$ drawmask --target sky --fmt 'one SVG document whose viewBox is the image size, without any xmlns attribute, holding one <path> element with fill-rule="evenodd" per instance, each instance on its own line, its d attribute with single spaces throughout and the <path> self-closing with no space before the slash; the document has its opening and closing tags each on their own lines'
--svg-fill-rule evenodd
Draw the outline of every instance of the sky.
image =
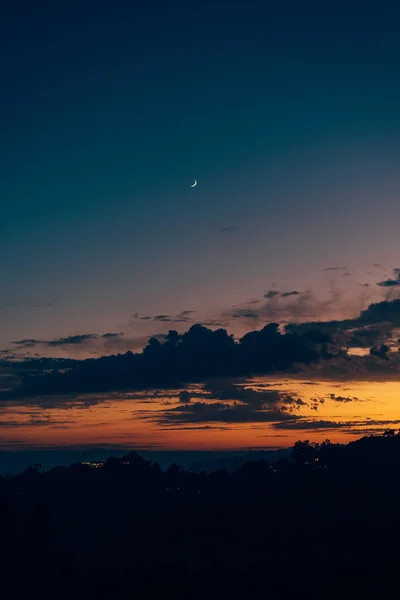
<svg viewBox="0 0 400 600">
<path fill-rule="evenodd" d="M 0 26 L 2 94 L 0 98 L 0 357 L 4 360 L 3 411 L 32 394 L 30 383 L 22 386 L 17 400 L 8 398 L 20 374 L 12 362 L 42 357 L 80 360 L 131 351 L 140 353 L 151 336 L 162 342 L 171 328 L 183 334 L 196 323 L 214 330 L 223 327 L 237 340 L 273 321 L 284 326 L 340 321 L 329 343 L 337 367 L 326 366 L 321 351 L 312 369 L 323 378 L 355 377 L 348 360 L 364 373 L 379 372 L 379 382 L 396 378 L 399 274 L 400 159 L 400 42 L 398 34 L 400 9 L 388 3 L 332 5 L 312 2 L 162 2 L 27 2 L 22 0 L 4 8 Z M 112 393 L 121 388 L 113 371 L 111 389 L 87 384 L 86 390 L 58 387 L 55 393 Z M 196 436 L 185 434 L 181 422 L 172 446 L 200 444 Z M 211 444 L 222 448 L 233 445 L 222 430 Z M 371 345 L 348 337 L 360 325 Z M 249 433 L 234 442 L 240 445 L 257 445 Z M 186 369 L 181 387 L 197 383 Z M 233 374 L 242 378 L 248 373 L 240 369 Z M 155 432 L 144 441 L 153 444 Z M 378 350 L 385 341 L 389 350 Z"/>
</svg>

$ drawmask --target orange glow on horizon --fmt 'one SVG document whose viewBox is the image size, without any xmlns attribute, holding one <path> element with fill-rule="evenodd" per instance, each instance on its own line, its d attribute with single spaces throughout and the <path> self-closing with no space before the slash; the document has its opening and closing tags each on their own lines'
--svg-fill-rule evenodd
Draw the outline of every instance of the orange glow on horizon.
<svg viewBox="0 0 400 600">
<path fill-rule="evenodd" d="M 102 446 L 106 445 L 159 450 L 224 450 L 271 447 L 288 447 L 298 440 L 322 441 L 327 438 L 334 442 L 346 443 L 370 431 L 391 428 L 398 429 L 400 425 L 388 423 L 400 419 L 398 400 L 400 393 L 400 382 L 336 382 L 257 378 L 241 386 L 259 390 L 275 390 L 301 399 L 309 404 L 290 414 L 303 418 L 308 426 L 302 429 L 298 419 L 294 428 L 284 422 L 277 428 L 274 422 L 248 422 L 240 423 L 214 422 L 160 423 L 157 419 L 166 411 L 182 405 L 179 401 L 179 392 L 166 392 L 164 397 L 154 397 L 153 393 L 117 394 L 106 395 L 97 403 L 90 397 L 82 397 L 61 407 L 55 404 L 38 406 L 9 402 L 0 407 L 1 421 L 5 422 L 0 440 L 2 448 L 17 449 L 54 446 L 63 447 L 74 445 Z M 316 430 L 310 421 L 323 421 L 328 425 Z M 311 408 L 311 398 L 318 402 L 317 411 Z M 204 397 L 192 398 L 192 403 L 204 401 Z M 194 396 L 200 387 L 193 386 Z M 339 428 L 331 427 L 332 423 L 339 423 Z"/>
</svg>

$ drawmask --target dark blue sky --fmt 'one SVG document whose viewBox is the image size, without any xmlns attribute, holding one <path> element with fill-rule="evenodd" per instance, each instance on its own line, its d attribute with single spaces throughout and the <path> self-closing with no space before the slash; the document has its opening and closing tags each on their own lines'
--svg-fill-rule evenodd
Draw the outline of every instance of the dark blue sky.
<svg viewBox="0 0 400 600">
<path fill-rule="evenodd" d="M 390 3 L 330 6 L 325 3 L 215 2 L 114 2 L 81 0 L 74 2 L 16 2 L 3 9 L 0 27 L 1 56 L 0 219 L 0 346 L 6 348 L 11 340 L 32 337 L 47 338 L 119 329 L 134 337 L 147 334 L 129 316 L 135 312 L 148 315 L 173 314 L 192 309 L 202 318 L 210 318 L 227 307 L 263 295 L 271 286 L 310 287 L 323 294 L 325 266 L 346 264 L 359 282 L 374 261 L 393 269 L 399 253 L 400 63 L 399 10 Z M 228 233 L 220 230 L 233 225 L 239 228 Z M 194 190 L 189 187 L 195 177 L 200 182 Z"/>
</svg>

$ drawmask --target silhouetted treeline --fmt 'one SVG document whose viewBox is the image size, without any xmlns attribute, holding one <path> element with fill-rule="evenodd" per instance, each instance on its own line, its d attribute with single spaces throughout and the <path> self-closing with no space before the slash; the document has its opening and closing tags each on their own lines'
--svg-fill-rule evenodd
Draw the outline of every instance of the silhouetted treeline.
<svg viewBox="0 0 400 600">
<path fill-rule="evenodd" d="M 281 597 L 299 595 L 334 597 L 361 594 L 377 585 L 383 590 L 400 557 L 398 537 L 400 529 L 400 435 L 388 430 L 383 436 L 369 436 L 347 445 L 296 442 L 290 457 L 271 465 L 263 461 L 248 463 L 234 472 L 220 471 L 209 474 L 188 472 L 175 465 L 163 472 L 160 467 L 133 452 L 120 459 L 112 457 L 102 464 L 75 464 L 41 473 L 40 465 L 32 466 L 21 474 L 0 479 L 0 535 L 2 586 L 12 591 L 14 597 L 40 590 L 41 597 L 78 598 L 217 597 Z"/>
</svg>

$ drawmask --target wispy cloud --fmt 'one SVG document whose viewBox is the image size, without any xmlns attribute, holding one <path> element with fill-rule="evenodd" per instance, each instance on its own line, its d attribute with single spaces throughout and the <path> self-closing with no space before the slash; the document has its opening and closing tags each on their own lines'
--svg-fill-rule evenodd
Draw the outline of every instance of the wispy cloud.
<svg viewBox="0 0 400 600">
<path fill-rule="evenodd" d="M 343 276 L 349 276 L 350 274 L 349 269 L 345 266 L 341 266 L 337 267 L 336 266 L 332 267 L 323 268 L 324 272 L 335 272 L 339 273 Z"/>
<path fill-rule="evenodd" d="M 227 226 L 221 227 L 221 231 L 223 232 L 230 233 L 237 231 L 241 229 L 241 227 L 237 225 L 233 225 L 231 226 Z"/>
<path fill-rule="evenodd" d="M 13 341 L 10 343 L 23 348 L 29 348 L 37 346 L 51 347 L 68 346 L 72 345 L 74 346 L 84 344 L 89 341 L 101 339 L 110 340 L 121 338 L 124 334 L 120 332 L 118 333 L 92 334 L 82 334 L 59 338 L 53 340 L 27 339 Z"/>
<path fill-rule="evenodd" d="M 136 312 L 130 316 L 135 320 L 149 321 L 165 323 L 187 323 L 192 321 L 192 317 L 190 315 L 194 314 L 195 311 L 189 310 L 184 310 L 174 316 L 171 316 L 167 314 L 160 314 L 152 316 L 146 315 L 141 315 Z"/>
</svg>

